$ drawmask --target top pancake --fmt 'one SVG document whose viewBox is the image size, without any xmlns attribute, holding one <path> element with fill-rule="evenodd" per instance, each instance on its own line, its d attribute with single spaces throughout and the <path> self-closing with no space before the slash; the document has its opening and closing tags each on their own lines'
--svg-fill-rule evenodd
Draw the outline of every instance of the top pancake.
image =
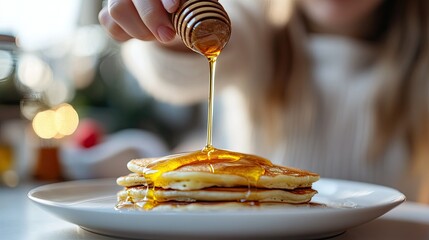
<svg viewBox="0 0 429 240">
<path fill-rule="evenodd" d="M 232 187 L 252 185 L 259 188 L 265 188 L 292 189 L 306 187 L 311 187 L 312 184 L 320 178 L 318 174 L 303 170 L 294 168 L 276 165 L 269 166 L 267 165 L 262 165 L 265 171 L 260 177 L 256 185 L 244 177 L 239 175 L 220 173 L 213 173 L 213 169 L 221 169 L 227 167 L 231 163 L 219 162 L 212 163 L 202 162 L 198 162 L 192 164 L 183 166 L 175 170 L 163 173 L 156 181 L 155 187 L 160 187 L 166 189 L 189 190 L 195 190 L 210 187 Z M 117 179 L 117 183 L 122 186 L 127 187 L 142 185 L 152 185 L 153 183 L 146 180 L 143 176 L 144 171 L 148 165 L 158 159 L 150 158 L 131 160 L 127 165 L 128 169 L 134 173 Z M 242 166 L 245 168 L 247 160 L 234 161 L 235 167 Z"/>
</svg>

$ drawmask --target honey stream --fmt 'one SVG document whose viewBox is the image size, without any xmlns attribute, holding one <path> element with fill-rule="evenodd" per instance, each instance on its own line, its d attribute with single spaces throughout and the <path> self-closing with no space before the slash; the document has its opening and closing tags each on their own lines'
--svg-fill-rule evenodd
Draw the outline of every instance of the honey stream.
<svg viewBox="0 0 429 240">
<path fill-rule="evenodd" d="M 145 199 L 145 203 L 138 207 L 145 210 L 149 210 L 158 205 L 155 188 L 166 183 L 163 183 L 162 174 L 175 170 L 183 166 L 192 164 L 198 162 L 204 162 L 208 164 L 213 174 L 225 174 L 238 175 L 247 179 L 248 183 L 248 195 L 250 195 L 252 188 L 256 187 L 258 179 L 264 174 L 264 165 L 273 165 L 270 161 L 258 156 L 235 152 L 227 150 L 218 149 L 213 146 L 213 122 L 214 100 L 216 61 L 224 46 L 219 46 L 212 36 L 208 36 L 208 40 L 193 43 L 195 49 L 192 49 L 201 54 L 207 58 L 210 71 L 208 101 L 207 126 L 207 140 L 204 148 L 196 151 L 167 156 L 158 159 L 147 166 L 143 174 L 147 181 L 152 183 L 152 186 L 148 186 Z M 128 202 L 134 203 L 130 194 L 128 194 Z M 246 198 L 239 201 L 245 202 Z M 235 163 L 240 160 L 245 160 L 238 163 Z"/>
</svg>

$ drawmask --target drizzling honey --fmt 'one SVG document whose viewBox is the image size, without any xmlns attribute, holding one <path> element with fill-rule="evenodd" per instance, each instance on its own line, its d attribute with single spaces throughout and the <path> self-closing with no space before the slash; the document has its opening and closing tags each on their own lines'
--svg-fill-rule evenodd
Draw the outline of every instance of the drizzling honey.
<svg viewBox="0 0 429 240">
<path fill-rule="evenodd" d="M 199 162 L 203 162 L 211 166 L 209 166 L 213 174 L 232 174 L 244 177 L 250 181 L 252 185 L 256 185 L 259 178 L 265 171 L 262 166 L 267 165 L 271 165 L 271 161 L 257 156 L 219 149 L 212 147 L 210 150 L 204 149 L 197 151 L 168 156 L 161 158 L 154 162 L 148 165 L 144 172 L 144 177 L 150 182 L 155 183 L 156 186 L 164 186 L 169 184 L 161 182 L 164 181 L 160 177 L 163 173 L 177 169 L 183 166 Z M 217 163 L 224 163 L 222 164 L 215 164 Z M 237 162 L 240 160 L 239 165 Z"/>
<path fill-rule="evenodd" d="M 173 17 L 173 23 L 179 36 L 181 37 L 186 46 L 207 58 L 209 65 L 209 83 L 208 103 L 207 126 L 207 139 L 205 147 L 201 150 L 168 156 L 160 158 L 147 166 L 143 174 L 147 181 L 152 183 L 152 187 L 147 188 L 145 199 L 146 201 L 142 208 L 146 210 L 150 210 L 157 205 L 156 193 L 155 186 L 166 185 L 160 177 L 164 173 L 175 170 L 183 166 L 192 164 L 198 162 L 204 162 L 209 166 L 213 174 L 228 174 L 241 176 L 247 179 L 249 188 L 249 196 L 252 187 L 257 186 L 257 180 L 265 173 L 264 165 L 272 165 L 269 160 L 257 156 L 225 150 L 215 148 L 212 143 L 213 131 L 213 114 L 214 104 L 215 74 L 217 58 L 229 40 L 231 29 L 229 18 L 218 1 L 187 0 Z M 132 196 L 128 193 L 127 202 L 133 202 Z M 210 13 L 212 18 L 207 17 Z"/>
</svg>

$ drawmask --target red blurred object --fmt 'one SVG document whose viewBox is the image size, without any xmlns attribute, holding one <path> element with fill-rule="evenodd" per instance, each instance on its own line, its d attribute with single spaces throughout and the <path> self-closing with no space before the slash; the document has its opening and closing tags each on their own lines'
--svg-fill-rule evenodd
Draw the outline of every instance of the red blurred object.
<svg viewBox="0 0 429 240">
<path fill-rule="evenodd" d="M 79 125 L 76 131 L 73 135 L 75 143 L 79 146 L 83 147 L 84 148 L 90 148 L 100 143 L 102 140 L 104 133 L 104 132 L 101 126 L 97 121 L 91 119 L 88 119 L 80 121 Z"/>
</svg>

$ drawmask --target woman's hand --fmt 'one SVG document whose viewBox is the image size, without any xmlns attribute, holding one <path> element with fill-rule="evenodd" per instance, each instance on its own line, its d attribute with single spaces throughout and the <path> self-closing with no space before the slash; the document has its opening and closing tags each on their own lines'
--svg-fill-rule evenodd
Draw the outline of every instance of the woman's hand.
<svg viewBox="0 0 429 240">
<path fill-rule="evenodd" d="M 172 41 L 175 37 L 175 32 L 173 28 L 169 14 L 176 11 L 179 5 L 180 0 L 108 0 L 107 6 L 102 9 L 99 14 L 99 22 L 105 27 L 112 38 L 118 41 L 124 41 L 135 38 L 145 41 L 152 41 L 156 40 L 160 42 L 165 43 Z"/>
</svg>

